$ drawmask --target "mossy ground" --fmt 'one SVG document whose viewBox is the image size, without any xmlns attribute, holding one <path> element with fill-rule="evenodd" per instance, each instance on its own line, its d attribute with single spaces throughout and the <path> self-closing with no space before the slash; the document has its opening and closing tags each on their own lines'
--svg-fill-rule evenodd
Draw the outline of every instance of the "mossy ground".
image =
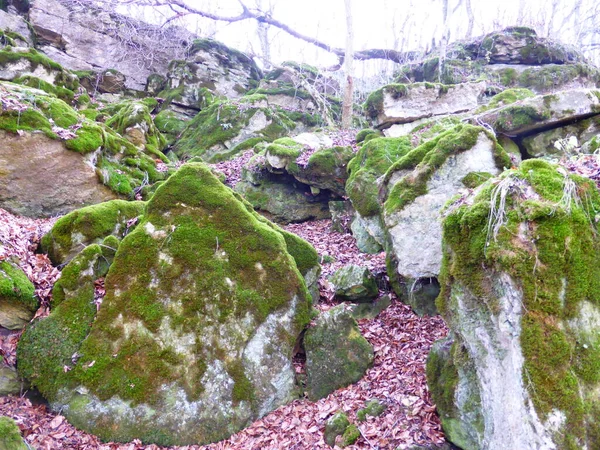
<svg viewBox="0 0 600 450">
<path fill-rule="evenodd" d="M 525 360 L 523 377 L 536 409 L 543 422 L 554 409 L 562 410 L 567 419 L 562 435 L 554 437 L 559 448 L 576 449 L 586 443 L 589 449 L 600 445 L 596 440 L 600 426 L 594 415 L 599 403 L 592 393 L 596 391 L 600 378 L 600 340 L 596 338 L 581 339 L 580 331 L 565 325 L 578 314 L 582 302 L 588 302 L 598 309 L 600 296 L 600 244 L 595 218 L 600 210 L 600 196 L 593 182 L 575 175 L 568 175 L 556 166 L 540 160 L 527 160 L 517 169 L 506 172 L 500 178 L 515 180 L 507 197 L 505 226 L 500 227 L 497 237 L 489 236 L 490 197 L 498 182 L 491 181 L 483 186 L 473 205 L 456 208 L 444 221 L 444 240 L 446 247 L 441 277 L 442 291 L 438 299 L 438 308 L 452 321 L 453 309 L 449 295 L 454 280 L 465 286 L 494 312 L 493 293 L 490 289 L 489 273 L 505 272 L 518 281 L 523 293 L 523 314 L 520 341 Z M 531 186 L 535 195 L 523 188 L 518 186 Z"/>
</svg>

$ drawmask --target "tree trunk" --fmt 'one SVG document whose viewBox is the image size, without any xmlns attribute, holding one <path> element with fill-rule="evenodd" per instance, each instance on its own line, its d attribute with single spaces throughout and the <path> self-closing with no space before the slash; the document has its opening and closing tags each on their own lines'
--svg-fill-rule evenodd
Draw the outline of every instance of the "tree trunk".
<svg viewBox="0 0 600 450">
<path fill-rule="evenodd" d="M 468 26 L 465 38 L 469 39 L 472 37 L 475 19 L 474 16 L 471 3 L 471 0 L 466 0 L 465 3 L 466 10 L 468 21 Z"/>
<path fill-rule="evenodd" d="M 439 51 L 438 78 L 438 82 L 442 83 L 442 78 L 445 67 L 446 52 L 447 46 L 449 39 L 448 16 L 448 0 L 442 0 L 442 6 L 443 8 L 442 13 L 443 15 L 442 32 Z"/>
<path fill-rule="evenodd" d="M 347 129 L 351 127 L 352 121 L 354 89 L 353 82 L 354 70 L 353 66 L 354 61 L 353 40 L 352 5 L 352 0 L 344 0 L 345 4 L 347 29 L 346 44 L 344 59 L 344 67 L 346 82 L 344 90 L 344 94 L 342 108 L 342 128 Z"/>
</svg>

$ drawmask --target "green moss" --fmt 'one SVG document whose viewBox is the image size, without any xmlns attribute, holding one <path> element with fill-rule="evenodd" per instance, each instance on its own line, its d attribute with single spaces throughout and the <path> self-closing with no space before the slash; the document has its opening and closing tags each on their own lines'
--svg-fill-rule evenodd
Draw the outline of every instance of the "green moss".
<svg viewBox="0 0 600 450">
<path fill-rule="evenodd" d="M 20 77 L 13 80 L 14 83 L 23 85 L 42 90 L 66 102 L 72 102 L 74 98 L 74 92 L 70 89 L 52 84 L 38 78 L 29 75 L 25 75 Z"/>
<path fill-rule="evenodd" d="M 4 450 L 27 450 L 28 446 L 24 442 L 19 428 L 14 420 L 5 416 L 0 416 L 0 447 Z"/>
<path fill-rule="evenodd" d="M 461 181 L 467 188 L 473 189 L 482 184 L 489 179 L 494 176 L 488 172 L 471 172 L 465 176 Z"/>
<path fill-rule="evenodd" d="M 407 95 L 408 91 L 408 87 L 403 84 L 390 84 L 370 94 L 363 106 L 363 108 L 368 116 L 375 119 L 383 110 L 383 104 L 384 94 L 388 94 L 396 99 Z"/>
<path fill-rule="evenodd" d="M 5 64 L 15 62 L 17 62 L 22 59 L 26 59 L 35 65 L 41 65 L 46 68 L 52 70 L 63 71 L 62 66 L 41 53 L 32 48 L 31 48 L 26 51 L 11 51 L 6 49 L 0 50 L 0 64 Z"/>
<path fill-rule="evenodd" d="M 24 272 L 16 265 L 6 260 L 0 262 L 0 302 L 9 304 L 13 304 L 21 306 L 32 312 L 36 310 L 38 306 L 38 302 L 35 296 L 35 288 Z"/>
<path fill-rule="evenodd" d="M 361 437 L 360 431 L 356 425 L 350 424 L 343 433 L 340 445 L 343 448 L 350 445 L 352 445 Z"/>
<path fill-rule="evenodd" d="M 83 154 L 91 153 L 101 148 L 104 142 L 104 133 L 101 127 L 89 121 L 84 121 L 75 133 L 78 137 L 65 141 L 65 146 L 70 150 Z"/>
<path fill-rule="evenodd" d="M 423 144 L 406 154 L 392 165 L 386 173 L 383 185 L 387 185 L 390 178 L 398 171 L 418 169 L 409 176 L 404 177 L 393 186 L 384 204 L 385 214 L 390 214 L 403 208 L 419 196 L 425 194 L 427 182 L 439 167 L 445 162 L 448 157 L 470 149 L 474 146 L 481 133 L 485 133 L 495 146 L 493 150 L 495 161 L 499 168 L 511 167 L 510 159 L 492 135 L 483 128 L 469 125 L 457 125 L 456 127 L 441 134 L 437 137 Z"/>
<path fill-rule="evenodd" d="M 145 206 L 144 202 L 117 200 L 111 201 L 85 207 L 74 211 L 58 219 L 50 231 L 44 235 L 41 241 L 42 249 L 49 254 L 50 259 L 56 264 L 63 264 L 69 255 L 73 255 L 73 251 L 77 252 L 81 247 L 93 243 L 98 243 L 107 236 L 112 235 L 122 238 L 128 231 L 127 221 L 141 215 Z"/>
<path fill-rule="evenodd" d="M 597 433 L 596 420 L 589 417 L 588 410 L 597 406 L 597 400 L 586 392 L 595 392 L 598 386 L 598 342 L 581 342 L 578 330 L 565 325 L 579 313 L 579 306 L 585 301 L 599 307 L 600 289 L 600 244 L 594 218 L 600 209 L 600 196 L 593 182 L 575 175 L 566 175 L 562 169 L 541 160 L 526 160 L 519 168 L 505 172 L 501 178 L 515 180 L 513 185 L 522 187 L 510 189 L 506 201 L 506 224 L 500 228 L 497 238 L 489 238 L 487 232 L 491 193 L 497 183 L 489 182 L 484 185 L 472 206 L 462 206 L 454 210 L 444 222 L 444 242 L 451 252 L 445 252 L 441 278 L 442 288 L 438 303 L 444 315 L 452 321 L 451 283 L 459 282 L 466 287 L 494 312 L 495 305 L 488 300 L 494 296 L 487 273 L 507 273 L 518 282 L 523 294 L 523 313 L 520 342 L 525 360 L 523 376 L 538 414 L 543 422 L 555 408 L 564 413 L 567 419 L 563 436 L 555 436 L 558 448 L 572 448 L 573 442 L 586 442 L 588 433 Z M 522 196 L 528 185 L 538 196 Z M 526 231 L 520 228 L 522 223 L 527 223 Z"/>
<path fill-rule="evenodd" d="M 378 399 L 373 399 L 365 402 L 365 407 L 358 410 L 356 415 L 358 421 L 362 422 L 366 420 L 368 416 L 377 417 L 381 415 L 386 409 L 386 405 L 377 400 Z"/>
<path fill-rule="evenodd" d="M 507 89 L 498 94 L 491 98 L 490 102 L 486 105 L 478 109 L 475 113 L 479 113 L 493 109 L 511 104 L 521 100 L 535 96 L 533 92 L 527 89 L 518 88 L 516 89 Z"/>
<path fill-rule="evenodd" d="M 166 135 L 168 140 L 172 142 L 182 133 L 186 126 L 186 121 L 181 119 L 177 114 L 169 110 L 163 110 L 154 117 L 154 122 L 157 128 L 162 134 Z"/>
<path fill-rule="evenodd" d="M 330 446 L 334 448 L 337 436 L 343 435 L 346 430 L 350 425 L 350 422 L 346 414 L 342 412 L 337 412 L 328 420 L 325 426 L 324 437 L 325 442 Z"/>
<path fill-rule="evenodd" d="M 502 132 L 509 132 L 527 127 L 534 124 L 547 120 L 551 117 L 551 112 L 547 109 L 539 110 L 531 106 L 526 106 L 517 105 L 506 107 L 499 111 L 498 116 L 495 123 L 495 127 Z"/>
<path fill-rule="evenodd" d="M 346 183 L 346 191 L 356 211 L 364 217 L 376 215 L 380 210 L 378 197 L 379 191 L 376 180 L 383 175 L 394 162 L 405 155 L 413 148 L 409 137 L 401 137 L 399 138 L 378 138 L 371 140 L 364 144 L 353 159 L 348 164 L 349 177 Z"/>
<path fill-rule="evenodd" d="M 104 274 L 96 272 L 94 268 L 102 254 L 101 248 L 97 244 L 87 247 L 64 268 L 63 274 L 53 289 L 52 314 L 46 318 L 39 319 L 26 329 L 19 342 L 17 349 L 17 355 L 19 362 L 18 369 L 21 376 L 31 381 L 46 398 L 54 398 L 63 384 L 67 382 L 68 375 L 64 369 L 73 367 L 78 349 L 89 332 L 96 313 L 96 306 L 94 302 L 94 279 Z"/>
</svg>

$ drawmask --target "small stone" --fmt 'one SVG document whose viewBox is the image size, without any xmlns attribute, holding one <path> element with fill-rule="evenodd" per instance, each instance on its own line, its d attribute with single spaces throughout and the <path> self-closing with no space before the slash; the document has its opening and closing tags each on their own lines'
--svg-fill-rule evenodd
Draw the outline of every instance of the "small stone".
<svg viewBox="0 0 600 450">
<path fill-rule="evenodd" d="M 346 430 L 350 425 L 348 417 L 342 412 L 336 412 L 327 422 L 325 426 L 324 439 L 327 444 L 332 447 L 335 445 L 336 437 L 343 435 Z"/>
<path fill-rule="evenodd" d="M 363 266 L 349 265 L 341 268 L 332 275 L 330 280 L 334 285 L 336 290 L 335 294 L 338 300 L 355 302 L 359 303 L 364 302 L 370 302 L 377 297 L 379 292 L 375 278 L 368 268 Z"/>
</svg>

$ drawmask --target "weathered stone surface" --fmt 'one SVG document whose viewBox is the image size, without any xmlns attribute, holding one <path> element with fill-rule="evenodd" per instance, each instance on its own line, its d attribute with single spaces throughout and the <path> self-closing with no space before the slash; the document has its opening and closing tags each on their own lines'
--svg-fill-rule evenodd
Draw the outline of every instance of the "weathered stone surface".
<svg viewBox="0 0 600 450">
<path fill-rule="evenodd" d="M 10 367 L 4 364 L 4 362 L 0 362 L 0 396 L 16 395 L 20 395 L 21 391 L 22 384 L 20 380 L 14 367 Z"/>
<path fill-rule="evenodd" d="M 570 121 L 585 119 L 600 113 L 600 90 L 579 89 L 559 92 L 542 96 L 538 96 L 520 101 L 510 105 L 486 112 L 477 116 L 475 122 L 488 124 L 498 132 L 513 135 L 519 135 L 553 127 L 558 127 Z"/>
<path fill-rule="evenodd" d="M 519 448 L 562 449 L 574 444 L 578 449 L 598 447 L 598 402 L 600 339 L 600 310 L 595 300 L 598 296 L 597 276 L 600 267 L 599 238 L 593 216 L 600 205 L 600 196 L 593 181 L 571 175 L 564 169 L 540 160 L 525 160 L 518 169 L 508 171 L 451 207 L 444 221 L 444 273 L 439 304 L 454 341 L 437 345 L 428 361 L 428 382 L 448 439 L 464 449 L 488 449 Z M 496 202 L 499 196 L 506 200 L 501 206 Z"/>
<path fill-rule="evenodd" d="M 522 144 L 530 157 L 537 158 L 543 157 L 546 158 L 559 159 L 566 155 L 580 151 L 587 153 L 594 153 L 600 146 L 600 114 L 589 119 L 580 121 L 573 124 L 543 132 L 527 137 L 522 140 Z"/>
<path fill-rule="evenodd" d="M 313 327 L 307 330 L 304 340 L 306 355 L 307 386 L 309 397 L 314 400 L 325 397 L 337 389 L 358 381 L 372 364 L 374 356 L 372 347 L 366 339 L 361 335 L 355 320 L 343 304 L 320 314 Z"/>
<path fill-rule="evenodd" d="M 331 283 L 335 286 L 335 296 L 342 301 L 349 301 L 358 303 L 365 302 L 370 302 L 377 297 L 379 292 L 376 281 L 374 276 L 367 267 L 352 265 L 348 265 L 337 270 L 330 278 Z"/>
<path fill-rule="evenodd" d="M 356 244 L 359 250 L 365 253 L 374 254 L 381 252 L 385 243 L 385 234 L 383 222 L 380 215 L 367 217 L 362 217 L 357 212 L 351 224 L 351 228 L 352 234 L 356 241 Z"/>
<path fill-rule="evenodd" d="M 293 399 L 296 391 L 292 355 L 297 338 L 311 316 L 311 299 L 299 270 L 300 264 L 287 252 L 286 237 L 271 225 L 261 220 L 202 164 L 187 164 L 161 186 L 149 202 L 142 222 L 121 242 L 105 283 L 107 292 L 95 320 L 72 320 L 81 308 L 75 307 L 80 295 L 64 299 L 49 316 L 27 331 L 19 343 L 19 370 L 75 425 L 108 440 L 129 441 L 137 439 L 162 445 L 202 444 L 223 439 L 274 409 Z M 60 331 L 64 341 L 76 342 L 75 335 L 91 322 L 91 329 L 80 337 L 77 362 L 65 358 L 67 352 L 40 337 Z M 35 330 L 52 320 L 69 325 L 52 328 L 35 338 Z M 57 377 L 49 377 L 30 366 L 41 359 Z M 73 368 L 69 372 L 56 373 L 66 364 Z M 39 358 L 45 351 L 49 357 Z"/>
<path fill-rule="evenodd" d="M 22 16 L 10 13 L 0 9 L 0 30 L 9 31 L 17 34 L 24 39 L 24 41 L 16 36 L 12 36 L 18 46 L 33 45 L 33 40 L 31 32 L 26 21 Z"/>
<path fill-rule="evenodd" d="M 26 275 L 17 265 L 7 260 L 0 262 L 0 326 L 9 330 L 22 329 L 33 317 L 38 305 L 38 301 L 35 297 L 35 288 Z"/>
<path fill-rule="evenodd" d="M 169 62 L 183 52 L 187 43 L 191 41 L 191 34 L 175 28 L 162 29 L 146 24 L 103 10 L 91 8 L 88 4 L 79 6 L 72 2 L 64 2 L 60 0 L 34 0 L 29 13 L 29 19 L 38 39 L 38 47 L 51 58 L 70 70 L 92 70 L 117 68 L 126 77 L 125 86 L 143 92 L 148 76 L 154 73 L 166 73 Z M 136 33 L 128 36 L 124 31 L 122 24 L 127 23 L 136 27 Z M 161 49 L 155 42 L 168 40 L 170 45 Z M 148 52 L 152 52 L 153 58 L 147 58 Z"/>
<path fill-rule="evenodd" d="M 475 109 L 486 88 L 486 82 L 475 82 L 449 86 L 426 83 L 418 83 L 405 85 L 399 84 L 388 85 L 371 94 L 365 103 L 368 116 L 374 119 L 377 128 L 384 129 L 396 124 L 409 123 L 417 120 L 434 116 L 460 113 Z"/>
<path fill-rule="evenodd" d="M 116 198 L 115 194 L 108 188 L 100 183 L 92 164 L 79 154 L 67 150 L 62 142 L 51 139 L 40 133 L 25 133 L 21 136 L 0 131 L 0 206 L 15 214 L 31 217 L 46 217 L 63 214 L 86 205 L 102 202 Z"/>
<path fill-rule="evenodd" d="M 328 446 L 334 447 L 336 442 L 336 437 L 343 435 L 346 430 L 350 425 L 350 422 L 346 414 L 342 412 L 338 412 L 328 419 L 325 425 L 324 439 Z"/>
<path fill-rule="evenodd" d="M 407 154 L 390 168 L 386 174 L 384 184 L 387 194 L 384 206 L 384 221 L 386 226 L 388 267 L 395 268 L 389 275 L 397 294 L 420 314 L 436 313 L 434 302 L 437 292 L 435 279 L 440 272 L 442 257 L 442 240 L 441 211 L 446 202 L 466 187 L 466 180 L 474 174 L 496 175 L 505 167 L 510 167 L 511 161 L 492 135 L 479 127 L 461 125 L 442 134 Z"/>
<path fill-rule="evenodd" d="M 67 263 L 87 245 L 101 243 L 107 236 L 111 235 L 121 239 L 129 231 L 135 228 L 136 223 L 135 219 L 143 214 L 146 202 L 136 201 L 114 200 L 78 209 L 60 218 L 48 233 L 44 235 L 41 241 L 42 250 L 47 254 L 55 265 L 59 265 Z"/>
</svg>

